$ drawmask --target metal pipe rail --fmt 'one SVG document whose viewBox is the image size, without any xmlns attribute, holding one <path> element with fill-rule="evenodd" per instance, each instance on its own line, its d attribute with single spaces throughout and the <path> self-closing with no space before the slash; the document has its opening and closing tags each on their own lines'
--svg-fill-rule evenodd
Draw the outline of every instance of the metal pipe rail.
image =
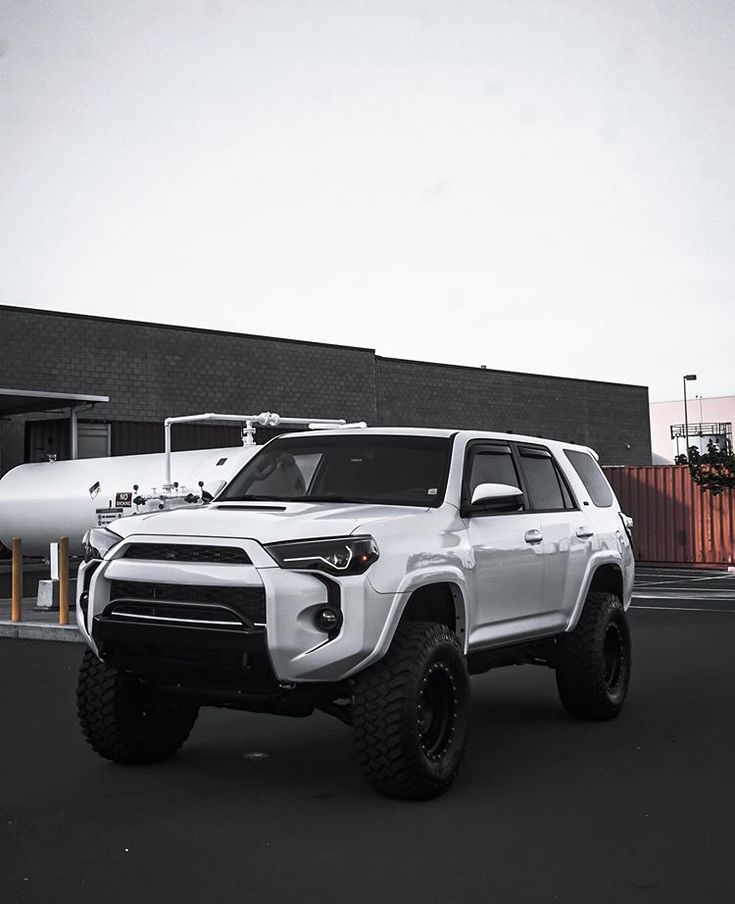
<svg viewBox="0 0 735 904">
<path fill-rule="evenodd" d="M 313 429 L 336 427 L 341 428 L 366 427 L 365 422 L 349 424 L 343 419 L 307 418 L 297 418 L 283 417 L 273 412 L 262 412 L 256 415 L 240 415 L 212 413 L 165 418 L 164 423 L 165 447 L 165 487 L 172 487 L 171 460 L 172 447 L 171 436 L 171 429 L 174 424 L 200 422 L 205 421 L 236 422 L 245 424 L 243 445 L 254 445 L 254 436 L 256 425 L 260 426 L 277 427 L 281 425 L 302 426 Z"/>
</svg>

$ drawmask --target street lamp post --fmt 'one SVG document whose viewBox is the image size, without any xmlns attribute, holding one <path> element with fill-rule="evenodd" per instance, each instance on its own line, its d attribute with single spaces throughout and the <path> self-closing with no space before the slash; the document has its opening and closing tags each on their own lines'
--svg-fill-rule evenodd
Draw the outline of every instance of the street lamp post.
<svg viewBox="0 0 735 904">
<path fill-rule="evenodd" d="M 689 438 L 688 415 L 687 404 L 686 385 L 687 381 L 695 381 L 698 377 L 694 374 L 688 374 L 683 376 L 684 413 L 685 427 L 685 452 L 688 462 L 689 458 Z"/>
</svg>

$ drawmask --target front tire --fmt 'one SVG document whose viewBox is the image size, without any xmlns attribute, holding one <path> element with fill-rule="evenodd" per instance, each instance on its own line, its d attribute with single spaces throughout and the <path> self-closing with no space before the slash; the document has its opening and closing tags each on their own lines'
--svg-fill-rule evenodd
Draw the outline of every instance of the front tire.
<svg viewBox="0 0 735 904">
<path fill-rule="evenodd" d="M 469 680 L 466 663 L 456 635 L 444 625 L 425 622 L 408 622 L 400 625 L 387 656 L 356 678 L 353 699 L 353 729 L 358 758 L 367 781 L 375 791 L 393 798 L 424 800 L 439 796 L 449 788 L 457 775 L 465 748 L 469 717 Z"/>
<path fill-rule="evenodd" d="M 91 650 L 86 649 L 80 669 L 77 690 L 77 709 L 81 730 L 90 746 L 100 755 L 117 763 L 130 764 L 145 764 L 163 761 L 173 756 L 186 740 L 197 718 L 199 708 L 184 701 L 180 702 L 157 692 L 155 686 L 144 683 L 136 676 L 121 672 L 101 662 Z"/>
<path fill-rule="evenodd" d="M 557 686 L 562 704 L 570 716 L 584 720 L 608 720 L 616 717 L 622 709 L 628 690 L 631 672 L 631 644 L 629 627 L 621 602 L 613 593 L 590 592 L 575 630 L 559 638 L 556 668 Z"/>
</svg>

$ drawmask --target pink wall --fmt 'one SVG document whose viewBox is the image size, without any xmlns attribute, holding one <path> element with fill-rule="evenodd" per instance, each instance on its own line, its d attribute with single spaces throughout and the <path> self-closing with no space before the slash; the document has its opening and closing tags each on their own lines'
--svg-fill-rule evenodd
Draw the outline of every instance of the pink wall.
<svg viewBox="0 0 735 904">
<path fill-rule="evenodd" d="M 650 410 L 652 449 L 654 456 L 660 456 L 672 464 L 675 454 L 675 443 L 671 438 L 670 425 L 684 423 L 684 407 L 683 398 L 676 401 L 650 403 Z M 729 396 L 704 398 L 700 400 L 694 397 L 696 383 L 689 383 L 687 387 L 687 407 L 690 426 L 696 423 L 729 422 L 735 426 L 735 395 Z"/>
</svg>

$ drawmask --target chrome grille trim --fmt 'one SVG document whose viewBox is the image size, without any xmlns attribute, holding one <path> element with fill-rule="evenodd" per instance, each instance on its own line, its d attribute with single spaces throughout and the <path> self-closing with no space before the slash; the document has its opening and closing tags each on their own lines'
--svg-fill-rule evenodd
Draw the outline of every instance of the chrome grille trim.
<svg viewBox="0 0 735 904">
<path fill-rule="evenodd" d="M 124 612 L 115 610 L 110 614 L 114 617 L 149 620 L 159 622 L 167 622 L 217 626 L 225 626 L 231 628 L 236 624 L 232 621 L 225 621 L 198 619 L 145 614 Z M 240 623 L 241 628 L 245 626 Z"/>
<path fill-rule="evenodd" d="M 236 631 L 262 630 L 267 623 L 264 587 L 250 587 L 183 585 L 128 581 L 111 581 L 110 586 L 110 601 L 105 610 L 106 616 L 146 621 L 179 622 L 189 624 L 217 623 L 217 627 L 227 627 Z"/>
</svg>

